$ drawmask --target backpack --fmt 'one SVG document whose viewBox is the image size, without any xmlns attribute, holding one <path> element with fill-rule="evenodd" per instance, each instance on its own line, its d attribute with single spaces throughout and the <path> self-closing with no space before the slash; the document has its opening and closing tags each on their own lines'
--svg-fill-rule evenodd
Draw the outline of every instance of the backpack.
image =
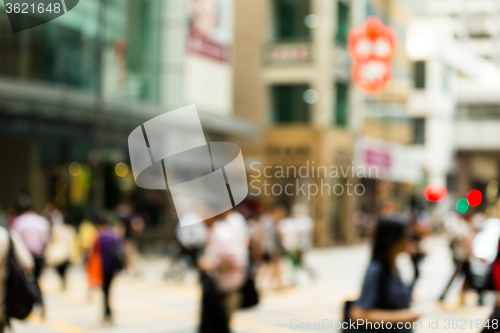
<svg viewBox="0 0 500 333">
<path fill-rule="evenodd" d="M 12 238 L 9 236 L 8 270 L 8 274 L 6 282 L 6 312 L 7 324 L 10 318 L 20 319 L 21 320 L 26 318 L 30 313 L 36 300 L 37 294 L 37 289 L 32 276 L 28 275 L 24 272 L 15 256 Z"/>
</svg>

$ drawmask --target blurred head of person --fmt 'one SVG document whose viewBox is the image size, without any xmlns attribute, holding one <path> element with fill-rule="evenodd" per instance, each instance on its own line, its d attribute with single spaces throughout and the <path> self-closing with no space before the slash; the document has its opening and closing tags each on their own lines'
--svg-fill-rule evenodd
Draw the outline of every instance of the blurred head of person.
<svg viewBox="0 0 500 333">
<path fill-rule="evenodd" d="M 97 211 L 92 214 L 92 219 L 97 228 L 101 230 L 102 229 L 108 228 L 110 225 L 108 217 L 106 213 L 102 211 Z"/>
<path fill-rule="evenodd" d="M 398 204 L 395 200 L 389 199 L 385 201 L 384 201 L 381 206 L 380 209 L 380 215 L 383 216 L 390 216 L 396 214 L 398 210 Z"/>
<path fill-rule="evenodd" d="M 382 263 L 386 268 L 391 270 L 395 268 L 395 262 L 398 255 L 406 250 L 408 238 L 407 233 L 407 224 L 401 219 L 394 217 L 384 218 L 379 219 L 375 232 L 374 237 L 372 255 L 372 260 Z"/>
<path fill-rule="evenodd" d="M 462 214 L 462 216 L 463 220 L 467 222 L 467 223 L 471 223 L 472 222 L 472 218 L 473 216 L 472 212 L 468 211 Z"/>
<path fill-rule="evenodd" d="M 203 222 L 206 226 L 206 227 L 210 229 L 211 228 L 215 225 L 216 222 L 220 221 L 225 218 L 224 217 L 223 214 L 222 214 L 204 220 Z"/>
<path fill-rule="evenodd" d="M 306 205 L 302 204 L 298 203 L 300 204 L 295 204 L 292 208 L 292 214 L 295 216 L 308 216 L 309 214 L 308 208 Z"/>
<path fill-rule="evenodd" d="M 288 208 L 284 205 L 282 204 L 278 204 L 274 206 L 271 212 L 271 215 L 274 221 L 277 222 L 287 217 L 289 214 Z"/>
<path fill-rule="evenodd" d="M 31 198 L 26 194 L 21 194 L 17 197 L 16 206 L 16 211 L 18 215 L 22 214 L 29 211 L 32 211 L 33 207 Z"/>
</svg>

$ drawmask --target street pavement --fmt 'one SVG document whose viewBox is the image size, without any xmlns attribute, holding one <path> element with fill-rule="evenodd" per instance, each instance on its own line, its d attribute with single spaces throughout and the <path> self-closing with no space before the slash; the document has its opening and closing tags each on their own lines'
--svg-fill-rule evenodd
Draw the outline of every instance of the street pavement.
<svg viewBox="0 0 500 333">
<path fill-rule="evenodd" d="M 69 271 L 68 287 L 66 293 L 60 292 L 58 277 L 52 269 L 45 270 L 42 282 L 47 308 L 47 317 L 42 321 L 35 313 L 25 322 L 14 321 L 15 333 L 43 333 L 50 332 L 73 333 L 108 333 L 121 332 L 148 333 L 167 332 L 171 333 L 196 332 L 199 319 L 199 302 L 201 294 L 194 271 L 189 274 L 182 283 L 163 280 L 163 275 L 167 266 L 167 258 L 148 258 L 143 261 L 144 274 L 140 277 L 124 275 L 118 277 L 112 291 L 112 301 L 115 311 L 115 324 L 106 326 L 100 322 L 102 303 L 101 295 L 97 290 L 89 300 L 86 285 L 85 275 L 81 267 L 74 267 Z M 254 309 L 237 312 L 234 317 L 232 327 L 234 332 L 270 332 L 274 333 L 293 332 L 338 332 L 336 323 L 341 320 L 343 302 L 358 296 L 363 277 L 369 258 L 369 247 L 365 244 L 314 250 L 306 257 L 308 264 L 316 270 L 317 278 L 314 282 L 304 272 L 299 277 L 299 286 L 278 291 L 267 291 L 262 294 L 260 305 Z M 477 332 L 478 320 L 485 320 L 491 311 L 495 297 L 493 293 L 486 297 L 486 307 L 475 307 L 477 297 L 473 292 L 468 295 L 466 307 L 458 305 L 459 280 L 454 284 L 445 305 L 439 305 L 435 302 L 451 274 L 453 268 L 447 243 L 444 238 L 430 238 L 426 243 L 428 254 L 421 265 L 421 278 L 416 285 L 413 308 L 421 316 L 422 328 L 414 332 Z M 403 278 L 411 282 L 413 271 L 408 258 L 403 256 L 398 262 Z"/>
</svg>

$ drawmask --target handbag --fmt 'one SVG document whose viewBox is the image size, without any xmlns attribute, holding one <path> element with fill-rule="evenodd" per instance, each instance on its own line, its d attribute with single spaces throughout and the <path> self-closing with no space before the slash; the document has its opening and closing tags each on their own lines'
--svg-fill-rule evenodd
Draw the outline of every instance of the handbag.
<svg viewBox="0 0 500 333">
<path fill-rule="evenodd" d="M 100 247 L 100 240 L 98 237 L 93 247 L 90 255 L 87 262 L 87 266 L 88 282 L 90 287 L 94 288 L 101 287 L 103 283 L 103 272 L 101 256 Z"/>
<path fill-rule="evenodd" d="M 361 333 L 378 333 L 385 330 L 377 329 L 368 329 L 364 328 L 356 329 L 351 329 L 349 324 L 351 321 L 350 315 L 352 307 L 356 302 L 349 300 L 344 303 L 342 327 L 341 333 L 355 333 L 353 332 Z M 378 288 L 380 292 L 379 294 L 379 298 L 376 303 L 377 303 L 376 308 L 384 308 L 381 306 L 384 302 L 383 297 L 380 297 L 380 295 L 384 295 L 386 290 L 388 272 L 384 270 L 380 277 Z M 344 326 L 348 326 L 345 329 Z M 347 325 L 344 325 L 345 322 Z"/>
<path fill-rule="evenodd" d="M 254 278 L 248 277 L 245 283 L 241 289 L 242 301 L 240 307 L 241 309 L 245 309 L 253 307 L 259 304 L 259 294 L 257 290 L 256 290 Z"/>
<path fill-rule="evenodd" d="M 52 241 L 47 247 L 45 251 L 45 259 L 48 265 L 55 267 L 60 265 L 69 260 L 69 252 L 65 244 L 60 241 Z"/>
<path fill-rule="evenodd" d="M 9 236 L 8 273 L 6 284 L 6 297 L 5 301 L 6 317 L 6 322 L 10 327 L 10 318 L 20 319 L 21 320 L 26 318 L 30 313 L 34 305 L 38 295 L 38 290 L 32 276 L 25 274 L 15 256 L 12 238 Z"/>
</svg>

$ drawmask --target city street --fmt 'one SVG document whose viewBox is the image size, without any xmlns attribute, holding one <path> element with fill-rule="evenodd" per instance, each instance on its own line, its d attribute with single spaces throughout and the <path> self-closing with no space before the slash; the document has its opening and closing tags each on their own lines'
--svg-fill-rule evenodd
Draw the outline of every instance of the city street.
<svg viewBox="0 0 500 333">
<path fill-rule="evenodd" d="M 177 284 L 161 279 L 167 264 L 166 259 L 150 258 L 144 261 L 145 273 L 143 277 L 123 276 L 116 281 L 112 297 L 115 310 L 115 324 L 111 326 L 100 325 L 101 296 L 97 291 L 91 300 L 87 299 L 84 273 L 79 266 L 70 271 L 68 290 L 64 294 L 60 292 L 57 277 L 52 269 L 46 270 L 43 280 L 43 287 L 46 293 L 47 317 L 45 321 L 34 315 L 26 322 L 15 322 L 14 328 L 17 333 L 32 333 L 58 332 L 71 333 L 104 332 L 196 332 L 200 291 L 194 274 L 187 277 L 185 283 Z M 341 318 L 343 300 L 357 297 L 368 258 L 368 245 L 356 245 L 354 246 L 314 250 L 308 257 L 308 263 L 317 270 L 318 278 L 317 282 L 310 282 L 305 274 L 301 278 L 301 285 L 296 288 L 264 293 L 261 304 L 255 309 L 239 312 L 234 319 L 233 326 L 234 332 L 271 332 L 275 333 L 301 331 L 307 332 L 336 331 L 335 325 Z M 428 255 L 422 265 L 421 279 L 416 286 L 414 309 L 420 314 L 423 327 L 415 332 L 455 332 L 453 328 L 446 329 L 445 319 L 462 321 L 460 332 L 478 332 L 473 328 L 479 319 L 484 320 L 489 314 L 494 295 L 486 295 L 486 307 L 475 307 L 476 297 L 472 292 L 468 297 L 468 306 L 459 306 L 457 296 L 459 287 L 458 282 L 452 288 L 449 299 L 445 306 L 438 306 L 435 301 L 450 275 L 452 267 L 446 240 L 442 238 L 434 238 L 427 241 Z M 412 271 L 408 261 L 403 258 L 399 262 L 405 279 L 411 279 Z M 429 328 L 429 320 L 434 323 L 438 320 L 438 328 Z M 312 329 L 305 329 L 309 322 Z"/>
</svg>

